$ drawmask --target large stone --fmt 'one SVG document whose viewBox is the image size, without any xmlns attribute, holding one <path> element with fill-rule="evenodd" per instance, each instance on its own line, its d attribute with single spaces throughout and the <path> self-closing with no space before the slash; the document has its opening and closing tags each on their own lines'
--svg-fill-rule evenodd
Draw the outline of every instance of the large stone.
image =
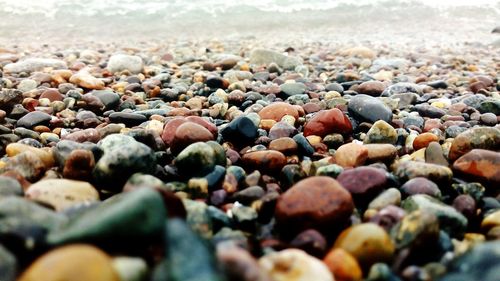
<svg viewBox="0 0 500 281">
<path fill-rule="evenodd" d="M 96 247 L 88 245 L 70 245 L 55 249 L 47 253 L 40 257 L 32 264 L 28 268 L 21 276 L 18 281 L 35 281 L 39 280 L 50 281 L 61 281 L 59 280 L 74 281 L 92 280 L 97 281 L 120 281 L 119 277 L 113 267 L 111 258 L 105 253 Z"/>
<path fill-rule="evenodd" d="M 275 213 L 277 224 L 286 232 L 298 232 L 306 229 L 313 228 L 321 230 L 330 229 L 335 226 L 340 226 L 348 220 L 354 209 L 352 198 L 348 191 L 343 188 L 337 181 L 329 177 L 321 176 L 315 176 L 300 181 L 282 194 L 278 201 Z"/>
<path fill-rule="evenodd" d="M 62 179 L 48 179 L 39 181 L 29 187 L 26 191 L 26 197 L 32 200 L 45 203 L 54 207 L 58 211 L 60 211 L 79 204 L 83 204 L 95 202 L 99 200 L 99 195 L 96 189 L 90 184 L 86 182 Z"/>
<path fill-rule="evenodd" d="M 135 191 L 123 193 L 113 196 L 102 203 L 92 208 L 87 209 L 60 228 L 54 229 L 49 233 L 47 240 L 49 244 L 55 245 L 79 242 L 102 243 L 108 245 L 126 243 L 124 244 L 144 242 L 150 239 L 157 239 L 161 236 L 166 218 L 166 209 L 162 197 L 159 192 L 149 188 L 142 188 Z"/>
</svg>

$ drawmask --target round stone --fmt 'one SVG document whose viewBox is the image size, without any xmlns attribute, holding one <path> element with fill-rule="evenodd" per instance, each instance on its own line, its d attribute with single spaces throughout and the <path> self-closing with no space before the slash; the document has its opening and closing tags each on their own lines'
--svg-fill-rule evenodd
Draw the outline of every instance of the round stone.
<svg viewBox="0 0 500 281">
<path fill-rule="evenodd" d="M 380 100 L 376 98 L 366 95 L 361 94 L 355 96 L 350 99 L 348 106 L 349 112 L 357 119 L 361 121 L 365 121 L 373 123 L 379 120 L 382 120 L 386 122 L 391 122 L 392 118 L 392 113 L 391 109 L 387 106 Z"/>
<path fill-rule="evenodd" d="M 372 223 L 363 223 L 348 228 L 341 233 L 334 244 L 334 248 L 342 248 L 353 256 L 365 270 L 375 263 L 391 261 L 395 251 L 395 246 L 388 234 L 382 227 Z"/>
<path fill-rule="evenodd" d="M 173 153 L 176 154 L 189 145 L 196 142 L 205 142 L 213 140 L 213 134 L 209 130 L 202 126 L 196 123 L 192 122 L 186 122 L 177 127 L 175 131 L 174 137 L 170 143 L 170 147 Z"/>
<path fill-rule="evenodd" d="M 419 135 L 414 139 L 413 144 L 413 148 L 415 151 L 420 149 L 425 148 L 432 142 L 437 142 L 439 141 L 439 137 L 434 134 L 426 132 Z"/>
<path fill-rule="evenodd" d="M 367 81 L 362 83 L 357 87 L 357 92 L 361 94 L 364 94 L 372 96 L 380 96 L 385 89 L 385 84 L 379 81 Z"/>
<path fill-rule="evenodd" d="M 311 228 L 321 230 L 330 229 L 335 225 L 340 226 L 348 220 L 354 209 L 352 198 L 348 191 L 343 188 L 337 181 L 329 177 L 321 176 L 314 176 L 298 182 L 284 193 L 280 197 L 277 203 L 275 215 L 277 223 L 283 231 L 289 231 L 296 232 Z"/>
<path fill-rule="evenodd" d="M 255 151 L 244 154 L 242 158 L 242 162 L 245 168 L 246 168 L 250 171 L 259 170 L 265 172 L 273 173 L 278 172 L 288 163 L 284 154 L 278 151 L 272 150 L 267 150 L 265 151 Z"/>
<path fill-rule="evenodd" d="M 441 198 L 441 192 L 438 186 L 433 182 L 424 177 L 416 177 L 409 180 L 401 186 L 401 190 L 404 195 L 409 196 L 417 194 L 426 194 L 433 197 L 437 198 Z"/>
<path fill-rule="evenodd" d="M 356 167 L 358 168 L 344 170 L 337 178 L 338 182 L 347 190 L 349 191 L 356 200 L 360 199 L 362 201 L 371 200 L 386 186 L 387 182 L 386 172 L 383 170 L 371 167 Z"/>
<path fill-rule="evenodd" d="M 481 149 L 473 149 L 456 160 L 453 165 L 454 170 L 458 171 L 465 175 L 475 179 L 489 183 L 498 187 L 500 184 L 500 153 L 492 151 Z"/>
<path fill-rule="evenodd" d="M 304 136 L 315 135 L 323 137 L 329 134 L 336 133 L 347 134 L 352 132 L 352 127 L 351 123 L 349 119 L 343 112 L 336 108 L 328 110 L 323 110 L 318 112 L 305 124 L 303 132 Z"/>
<path fill-rule="evenodd" d="M 296 119 L 299 117 L 299 113 L 297 109 L 292 105 L 284 102 L 275 102 L 265 107 L 261 110 L 258 113 L 262 120 L 263 119 L 269 119 L 274 120 L 277 122 L 279 122 L 283 116 L 287 115 L 291 115 L 292 116 Z"/>
</svg>

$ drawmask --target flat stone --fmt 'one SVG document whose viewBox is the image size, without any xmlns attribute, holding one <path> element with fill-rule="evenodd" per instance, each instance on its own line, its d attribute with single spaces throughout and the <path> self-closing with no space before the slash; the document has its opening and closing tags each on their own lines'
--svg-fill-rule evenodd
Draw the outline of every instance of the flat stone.
<svg viewBox="0 0 500 281">
<path fill-rule="evenodd" d="M 96 90 L 100 90 L 104 89 L 105 85 L 103 81 L 97 78 L 92 75 L 87 71 L 82 70 L 70 76 L 69 82 L 77 85 L 84 88 Z"/>
<path fill-rule="evenodd" d="M 56 59 L 38 58 L 29 58 L 15 63 L 11 63 L 4 66 L 3 69 L 5 72 L 12 73 L 16 73 L 25 72 L 30 73 L 36 71 L 41 71 L 46 68 L 55 69 L 65 69 L 68 67 L 64 61 Z"/>
<path fill-rule="evenodd" d="M 357 88 L 357 92 L 360 94 L 364 94 L 372 96 L 380 96 L 385 89 L 386 88 L 385 84 L 379 81 L 368 81 L 361 83 Z"/>
<path fill-rule="evenodd" d="M 26 191 L 26 197 L 32 200 L 45 203 L 54 207 L 57 212 L 80 204 L 86 204 L 99 201 L 99 195 L 96 189 L 90 184 L 86 182 L 63 179 L 48 179 L 39 181 L 31 185 Z"/>
<path fill-rule="evenodd" d="M 30 129 L 36 126 L 41 125 L 47 126 L 52 117 L 48 114 L 40 111 L 33 111 L 20 118 L 17 122 L 17 126 L 22 127 L 28 128 Z"/>
<path fill-rule="evenodd" d="M 425 194 L 437 198 L 441 198 L 441 192 L 438 186 L 434 182 L 427 179 L 423 177 L 416 177 L 409 180 L 403 184 L 400 188 L 404 195 L 409 196 L 419 194 Z"/>
<path fill-rule="evenodd" d="M 296 82 L 297 83 L 285 83 L 281 85 L 280 86 L 281 92 L 287 97 L 296 95 L 300 95 L 304 94 L 307 88 L 304 84 Z"/>
<path fill-rule="evenodd" d="M 449 164 L 447 160 L 444 156 L 442 147 L 441 146 L 438 142 L 430 142 L 427 146 L 425 150 L 425 162 L 428 163 L 445 166 L 449 166 Z"/>
<path fill-rule="evenodd" d="M 250 57 L 250 63 L 255 64 L 263 65 L 268 65 L 274 62 L 278 64 L 278 65 L 286 70 L 294 70 L 296 66 L 301 65 L 303 61 L 299 57 L 287 56 L 277 52 L 271 50 L 261 49 L 256 49 L 251 52 Z"/>
<path fill-rule="evenodd" d="M 417 177 L 424 177 L 437 183 L 447 183 L 451 181 L 453 174 L 452 170 L 446 167 L 439 165 L 420 162 L 414 161 L 407 161 L 398 164 L 394 173 L 395 175 L 404 180 L 411 179 Z"/>
<path fill-rule="evenodd" d="M 365 144 L 364 146 L 368 151 L 368 155 L 367 162 L 373 163 L 378 162 L 391 163 L 397 156 L 397 149 L 394 145 L 390 144 Z"/>
</svg>

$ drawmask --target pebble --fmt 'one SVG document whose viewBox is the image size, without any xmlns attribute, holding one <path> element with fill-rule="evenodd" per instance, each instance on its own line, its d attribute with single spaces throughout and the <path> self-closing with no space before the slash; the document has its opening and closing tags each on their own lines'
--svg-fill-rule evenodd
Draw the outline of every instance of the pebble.
<svg viewBox="0 0 500 281">
<path fill-rule="evenodd" d="M 36 126 L 43 125 L 48 125 L 50 120 L 52 119 L 50 115 L 46 113 L 39 111 L 32 111 L 34 112 L 30 112 L 21 118 L 17 121 L 17 126 L 22 127 L 24 127 L 30 129 Z"/>
<path fill-rule="evenodd" d="M 447 205 L 436 199 L 425 194 L 418 194 L 407 197 L 407 199 L 403 201 L 402 205 L 405 210 L 409 212 L 417 210 L 425 210 L 434 214 L 438 219 L 440 224 L 440 228 L 445 231 L 452 236 L 459 236 L 463 233 L 468 222 L 466 217 L 465 217 L 460 213 L 452 207 Z"/>
<path fill-rule="evenodd" d="M 335 153 L 335 160 L 337 164 L 343 167 L 357 167 L 364 164 L 368 157 L 368 151 L 363 145 L 355 143 L 349 143 L 343 145 L 339 147 Z"/>
<path fill-rule="evenodd" d="M 333 281 L 335 280 L 332 274 L 322 261 L 309 255 L 302 251 L 297 249 L 288 249 L 277 252 L 268 254 L 259 259 L 259 264 L 262 269 L 269 274 L 272 281 L 304 281 L 308 280 L 327 281 Z"/>
<path fill-rule="evenodd" d="M 60 211 L 81 204 L 86 204 L 99 201 L 99 195 L 96 189 L 90 184 L 86 182 L 62 179 L 47 179 L 36 182 L 28 188 L 25 193 L 26 198 L 53 206 L 56 211 Z"/>
<path fill-rule="evenodd" d="M 404 180 L 412 179 L 418 177 L 424 177 L 437 183 L 446 183 L 451 181 L 453 174 L 452 170 L 450 168 L 439 165 L 420 162 L 414 161 L 406 161 L 398 164 L 396 169 L 394 172 L 395 175 Z"/>
<path fill-rule="evenodd" d="M 381 162 L 386 163 L 390 163 L 396 158 L 398 153 L 397 149 L 394 145 L 388 144 L 365 144 L 364 146 L 368 151 L 368 153 L 367 162 L 372 163 Z"/>
<path fill-rule="evenodd" d="M 385 105 L 382 101 L 374 97 L 366 95 L 361 94 L 353 97 L 349 100 L 348 107 L 350 113 L 357 119 L 361 121 L 365 121 L 373 123 L 379 120 L 382 120 L 386 122 L 391 122 L 392 118 L 392 112 L 390 108 Z"/>
<path fill-rule="evenodd" d="M 323 137 L 329 134 L 336 133 L 347 134 L 352 132 L 352 127 L 351 123 L 349 119 L 343 112 L 338 109 L 334 108 L 329 110 L 323 110 L 318 112 L 305 124 L 303 132 L 305 136 L 315 135 Z"/>
<path fill-rule="evenodd" d="M 23 72 L 30 73 L 36 71 L 40 71 L 46 68 L 57 69 L 65 69 L 68 67 L 64 61 L 56 59 L 38 58 L 31 58 L 23 60 L 17 62 L 8 64 L 3 67 L 3 71 L 10 73 L 18 73 Z"/>
<path fill-rule="evenodd" d="M 110 57 L 107 65 L 107 69 L 112 73 L 119 72 L 126 70 L 130 71 L 132 73 L 141 73 L 143 70 L 143 63 L 142 59 L 138 56 L 125 55 L 121 54 L 117 54 Z"/>
<path fill-rule="evenodd" d="M 379 81 L 367 81 L 362 83 L 357 87 L 357 91 L 359 94 L 363 94 L 376 97 L 376 96 L 380 96 L 384 91 L 386 87 L 385 84 Z"/>
<path fill-rule="evenodd" d="M 137 172 L 150 173 L 154 171 L 156 163 L 154 153 L 149 147 L 142 143 L 135 141 L 132 137 L 119 134 L 114 134 L 108 136 L 100 141 L 98 145 L 104 152 L 102 156 L 96 163 L 93 172 L 93 178 L 99 182 L 104 189 L 113 190 L 121 190 L 128 177 Z"/>
<path fill-rule="evenodd" d="M 437 142 L 439 141 L 439 137 L 434 134 L 426 132 L 419 135 L 413 140 L 413 149 L 416 151 L 426 147 L 432 142 Z"/>
<path fill-rule="evenodd" d="M 57 248 L 45 254 L 39 258 L 23 273 L 19 279 L 20 281 L 45 280 L 49 281 L 64 280 L 73 281 L 84 280 L 107 281 L 120 281 L 119 277 L 112 264 L 112 259 L 105 253 L 101 250 L 93 246 L 82 244 L 70 245 Z"/>
<path fill-rule="evenodd" d="M 370 268 L 370 266 L 378 262 L 390 262 L 395 252 L 395 246 L 388 234 L 384 229 L 377 225 L 372 223 L 363 223 L 347 228 L 339 235 L 334 244 L 334 248 L 340 248 L 351 254 L 358 262 L 364 271 Z"/>
<path fill-rule="evenodd" d="M 334 225 L 340 225 L 346 222 L 353 211 L 354 205 L 350 194 L 342 187 L 340 183 L 331 178 L 323 176 L 313 176 L 298 182 L 280 196 L 277 203 L 275 213 L 276 221 L 280 228 L 288 234 L 292 231 L 295 232 L 311 228 L 322 230 L 330 228 Z"/>
<path fill-rule="evenodd" d="M 424 177 L 416 177 L 409 180 L 402 185 L 400 189 L 404 195 L 409 196 L 419 194 L 425 194 L 437 198 L 441 198 L 441 191 L 438 186 L 438 185 Z"/>
<path fill-rule="evenodd" d="M 337 178 L 338 182 L 347 190 L 348 190 L 356 201 L 365 201 L 373 199 L 375 196 L 383 190 L 387 183 L 387 179 L 385 171 L 383 170 L 371 167 L 356 167 L 358 168 L 348 169 L 344 170 Z"/>
<path fill-rule="evenodd" d="M 85 209 L 76 217 L 59 229 L 54 229 L 49 234 L 47 238 L 47 242 L 52 245 L 58 245 L 72 243 L 106 243 L 109 245 L 115 244 L 120 245 L 124 243 L 129 243 L 131 238 L 139 244 L 144 239 L 153 239 L 159 236 L 163 232 L 164 224 L 166 217 L 166 209 L 162 197 L 159 192 L 149 188 L 142 188 L 135 191 L 123 193 L 112 197 L 92 208 Z"/>
<path fill-rule="evenodd" d="M 445 166 L 449 166 L 448 160 L 444 157 L 443 150 L 441 146 L 438 142 L 430 142 L 427 146 L 425 150 L 425 162 L 428 163 L 440 165 Z"/>
<path fill-rule="evenodd" d="M 448 157 L 450 161 L 454 161 L 466 153 L 473 149 L 477 149 L 498 150 L 500 147 L 500 129 L 495 128 L 491 127 L 477 127 L 466 130 L 455 137 L 450 148 L 449 155 Z"/>
<path fill-rule="evenodd" d="M 298 111 L 294 106 L 284 102 L 276 102 L 270 104 L 262 109 L 258 113 L 261 119 L 264 120 L 270 119 L 279 122 L 285 115 L 289 115 L 295 118 L 296 120 L 299 116 L 299 112 Z"/>
<path fill-rule="evenodd" d="M 221 163 L 221 156 L 217 156 L 220 154 L 218 149 L 214 148 L 214 145 L 219 145 L 217 144 L 212 145 L 208 143 L 202 142 L 198 142 L 189 145 L 179 153 L 175 159 L 175 165 L 180 173 L 180 175 L 201 177 L 206 175 L 211 172 L 214 168 L 216 164 L 220 164 L 225 165 L 225 156 L 223 152 L 224 163 Z"/>
<path fill-rule="evenodd" d="M 245 153 L 242 157 L 242 162 L 244 166 L 248 171 L 261 170 L 270 173 L 275 173 L 280 171 L 288 163 L 284 154 L 278 151 L 270 150 L 265 151 L 257 151 Z"/>
<path fill-rule="evenodd" d="M 382 120 L 377 120 L 371 127 L 363 141 L 365 144 L 382 143 L 396 144 L 397 140 L 397 133 L 395 129 L 391 125 L 386 122 Z"/>
<path fill-rule="evenodd" d="M 478 149 L 473 149 L 462 156 L 456 160 L 453 164 L 453 169 L 462 173 L 466 175 L 471 176 L 475 180 L 484 181 L 494 186 L 498 186 L 500 183 L 500 153 L 488 150 Z"/>
<path fill-rule="evenodd" d="M 0 246 L 0 276 L 1 280 L 9 281 L 13 281 L 16 280 L 17 262 L 15 256 L 8 251 L 2 246 Z"/>
<path fill-rule="evenodd" d="M 278 65 L 286 70 L 294 70 L 298 66 L 302 64 L 302 60 L 300 58 L 291 56 L 286 56 L 280 53 L 271 50 L 261 49 L 254 49 L 250 55 L 250 63 L 255 64 L 263 65 L 268 65 L 274 62 L 278 64 Z"/>
<path fill-rule="evenodd" d="M 327 266 L 331 272 L 334 276 L 336 281 L 362 281 L 362 270 L 358 262 L 350 253 L 345 250 L 341 248 L 332 248 L 324 258 L 323 261 Z"/>
<path fill-rule="evenodd" d="M 306 90 L 306 86 L 304 84 L 300 83 L 285 83 L 281 85 L 280 86 L 281 92 L 283 93 L 285 97 L 295 96 L 296 95 L 300 95 L 304 94 Z"/>
</svg>

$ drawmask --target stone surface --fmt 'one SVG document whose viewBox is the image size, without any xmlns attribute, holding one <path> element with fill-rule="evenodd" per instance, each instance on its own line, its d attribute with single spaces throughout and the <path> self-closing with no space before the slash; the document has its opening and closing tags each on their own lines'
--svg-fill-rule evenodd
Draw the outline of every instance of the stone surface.
<svg viewBox="0 0 500 281">
<path fill-rule="evenodd" d="M 387 183 L 387 179 L 385 173 L 383 170 L 371 167 L 356 167 L 358 168 L 344 170 L 337 178 L 337 179 L 342 186 L 351 193 L 354 199 L 361 199 L 361 201 L 371 200 L 385 187 Z"/>
<path fill-rule="evenodd" d="M 244 166 L 249 171 L 257 170 L 261 170 L 265 172 L 274 173 L 279 172 L 287 163 L 286 158 L 284 154 L 278 151 L 270 150 L 265 151 L 257 151 L 246 153 L 242 156 L 242 162 Z"/>
<path fill-rule="evenodd" d="M 50 115 L 46 113 L 38 111 L 32 111 L 34 112 L 30 112 L 21 118 L 17 121 L 17 126 L 31 129 L 32 128 L 39 125 L 48 125 L 50 120 L 52 119 Z"/>
<path fill-rule="evenodd" d="M 394 173 L 395 175 L 404 180 L 412 179 L 416 177 L 424 177 L 437 183 L 446 183 L 451 181 L 453 174 L 452 170 L 450 168 L 439 165 L 420 162 L 414 161 L 407 161 L 398 164 Z"/>
<path fill-rule="evenodd" d="M 336 281 L 362 281 L 362 271 L 358 262 L 350 253 L 341 248 L 332 248 L 324 258 L 323 261 L 327 266 L 331 272 L 334 276 Z"/>
</svg>

